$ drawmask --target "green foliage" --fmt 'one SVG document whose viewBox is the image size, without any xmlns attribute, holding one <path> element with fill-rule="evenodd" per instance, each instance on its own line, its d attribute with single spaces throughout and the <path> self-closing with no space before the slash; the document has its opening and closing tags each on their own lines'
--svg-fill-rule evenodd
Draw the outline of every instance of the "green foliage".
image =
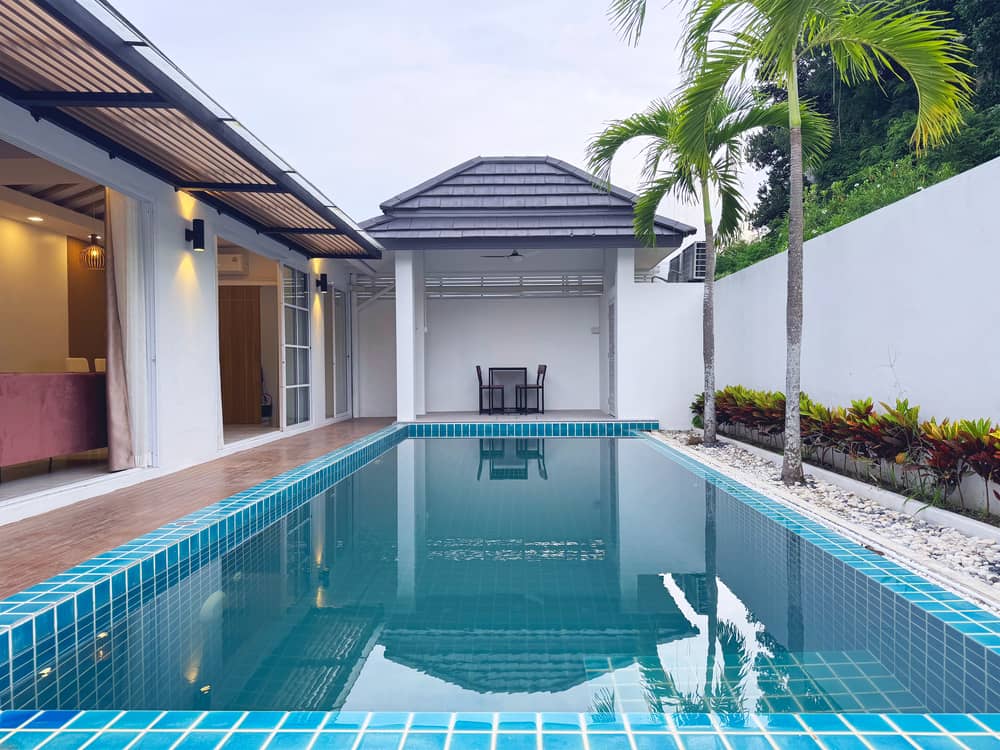
<svg viewBox="0 0 1000 750">
<path fill-rule="evenodd" d="M 827 407 L 802 394 L 800 400 L 803 443 L 816 463 L 926 499 L 943 499 L 959 489 L 964 477 L 975 474 L 985 482 L 988 511 L 991 497 L 1000 500 L 1000 490 L 994 486 L 1000 481 L 1000 427 L 987 419 L 951 421 L 920 420 L 919 407 L 910 405 L 905 399 L 876 407 L 872 399 L 854 400 L 849 407 Z M 747 435 L 762 442 L 779 441 L 784 419 L 785 396 L 781 392 L 756 390 L 737 385 L 724 388 L 716 393 L 716 409 L 720 431 Z M 697 426 L 704 404 L 704 394 L 698 394 L 690 407 Z"/>
<path fill-rule="evenodd" d="M 833 118 L 836 136 L 827 160 L 807 175 L 810 182 L 825 189 L 858 173 L 863 167 L 885 161 L 894 161 L 911 154 L 909 139 L 915 123 L 918 102 L 914 88 L 906 77 L 900 78 L 887 68 L 881 70 L 877 81 L 855 82 L 848 89 L 838 80 L 830 54 L 823 50 L 815 50 L 798 61 L 799 94 L 813 102 L 817 110 Z M 970 47 L 975 79 L 974 109 L 965 116 L 965 125 L 948 143 L 925 154 L 934 167 L 948 163 L 957 174 L 1000 155 L 1000 43 L 1000 3 L 995 0 L 929 0 L 923 7 L 950 14 L 950 25 L 962 34 L 964 43 Z M 750 215 L 753 227 L 774 227 L 785 217 L 788 207 L 788 137 L 782 130 L 766 129 L 748 138 L 748 161 L 756 168 L 768 171 L 765 183 L 758 189 L 757 202 Z M 784 101 L 785 90 L 762 78 L 756 89 L 767 100 Z"/>
<path fill-rule="evenodd" d="M 864 169 L 847 180 L 835 182 L 825 189 L 813 185 L 806 190 L 804 204 L 804 235 L 807 240 L 836 228 L 954 175 L 956 169 L 949 163 L 936 164 L 930 160 L 906 157 L 895 161 L 878 164 Z M 756 240 L 735 242 L 726 247 L 718 257 L 716 278 L 720 278 L 787 249 L 787 218 L 775 224 L 767 234 Z"/>
</svg>

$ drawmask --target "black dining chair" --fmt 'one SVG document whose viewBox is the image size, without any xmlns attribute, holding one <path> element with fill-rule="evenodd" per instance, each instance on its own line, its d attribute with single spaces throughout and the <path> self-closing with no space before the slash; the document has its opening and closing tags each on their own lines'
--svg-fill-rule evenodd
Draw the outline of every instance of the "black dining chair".
<svg viewBox="0 0 1000 750">
<path fill-rule="evenodd" d="M 499 391 L 500 397 L 500 412 L 503 413 L 504 409 L 504 386 L 500 384 L 484 384 L 483 376 L 481 366 L 477 365 L 476 369 L 479 386 L 479 414 L 487 413 L 494 414 L 494 394 Z M 487 392 L 489 399 L 489 405 L 487 409 L 484 409 L 483 402 L 483 391 Z"/>
<path fill-rule="evenodd" d="M 540 364 L 537 369 L 536 384 L 516 385 L 515 390 L 515 399 L 516 405 L 521 414 L 527 414 L 529 410 L 527 402 L 529 391 L 535 391 L 535 402 L 534 413 L 544 413 L 544 384 L 547 368 L 546 364 Z"/>
</svg>

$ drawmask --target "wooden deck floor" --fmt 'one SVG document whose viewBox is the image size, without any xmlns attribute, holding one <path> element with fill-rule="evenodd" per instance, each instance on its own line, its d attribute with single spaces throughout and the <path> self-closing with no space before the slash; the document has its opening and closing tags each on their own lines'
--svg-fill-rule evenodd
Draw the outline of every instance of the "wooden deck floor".
<svg viewBox="0 0 1000 750">
<path fill-rule="evenodd" d="M 243 490 L 390 424 L 391 419 L 359 419 L 339 423 L 276 441 L 39 515 L 0 527 L 0 599 L 12 594 L 191 512 Z"/>
</svg>

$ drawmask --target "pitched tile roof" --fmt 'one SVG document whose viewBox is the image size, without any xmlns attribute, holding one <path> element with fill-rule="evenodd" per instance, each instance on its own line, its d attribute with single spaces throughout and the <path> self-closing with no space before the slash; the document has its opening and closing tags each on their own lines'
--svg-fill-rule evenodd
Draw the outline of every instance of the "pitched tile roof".
<svg viewBox="0 0 1000 750">
<path fill-rule="evenodd" d="M 632 228 L 635 194 L 615 186 L 605 189 L 592 175 L 561 160 L 546 156 L 524 156 L 516 157 L 475 157 L 380 204 L 384 214 L 360 223 L 366 231 L 388 247 L 468 246 L 483 247 L 485 243 L 539 247 L 618 247 L 639 245 Z M 668 217 L 656 216 L 657 245 L 676 246 L 696 229 Z"/>
</svg>

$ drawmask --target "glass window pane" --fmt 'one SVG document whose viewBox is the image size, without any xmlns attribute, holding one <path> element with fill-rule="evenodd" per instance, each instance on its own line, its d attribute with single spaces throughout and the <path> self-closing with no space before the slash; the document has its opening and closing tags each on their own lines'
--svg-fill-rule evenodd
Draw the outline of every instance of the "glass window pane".
<svg viewBox="0 0 1000 750">
<path fill-rule="evenodd" d="M 298 413 L 300 422 L 308 421 L 310 417 L 310 395 L 311 389 L 307 387 L 298 389 L 297 388 L 298 398 Z"/>
<path fill-rule="evenodd" d="M 286 387 L 293 386 L 298 384 L 296 368 L 297 362 L 295 355 L 294 350 L 290 349 L 286 350 L 285 373 L 285 381 Z"/>
<path fill-rule="evenodd" d="M 296 343 L 295 338 L 295 310 L 286 306 L 284 309 L 285 333 L 285 344 L 290 345 Z"/>
<path fill-rule="evenodd" d="M 298 379 L 296 383 L 303 384 L 307 384 L 311 382 L 309 368 L 309 349 L 297 349 L 295 352 L 297 362 L 296 371 Z"/>
<path fill-rule="evenodd" d="M 296 343 L 301 346 L 309 346 L 309 313 L 305 310 L 296 311 L 296 318 L 297 322 L 296 327 L 297 336 Z"/>
<path fill-rule="evenodd" d="M 298 410 L 297 393 L 295 389 L 286 389 L 286 425 L 292 425 L 296 424 L 300 421 L 298 417 Z"/>
</svg>

